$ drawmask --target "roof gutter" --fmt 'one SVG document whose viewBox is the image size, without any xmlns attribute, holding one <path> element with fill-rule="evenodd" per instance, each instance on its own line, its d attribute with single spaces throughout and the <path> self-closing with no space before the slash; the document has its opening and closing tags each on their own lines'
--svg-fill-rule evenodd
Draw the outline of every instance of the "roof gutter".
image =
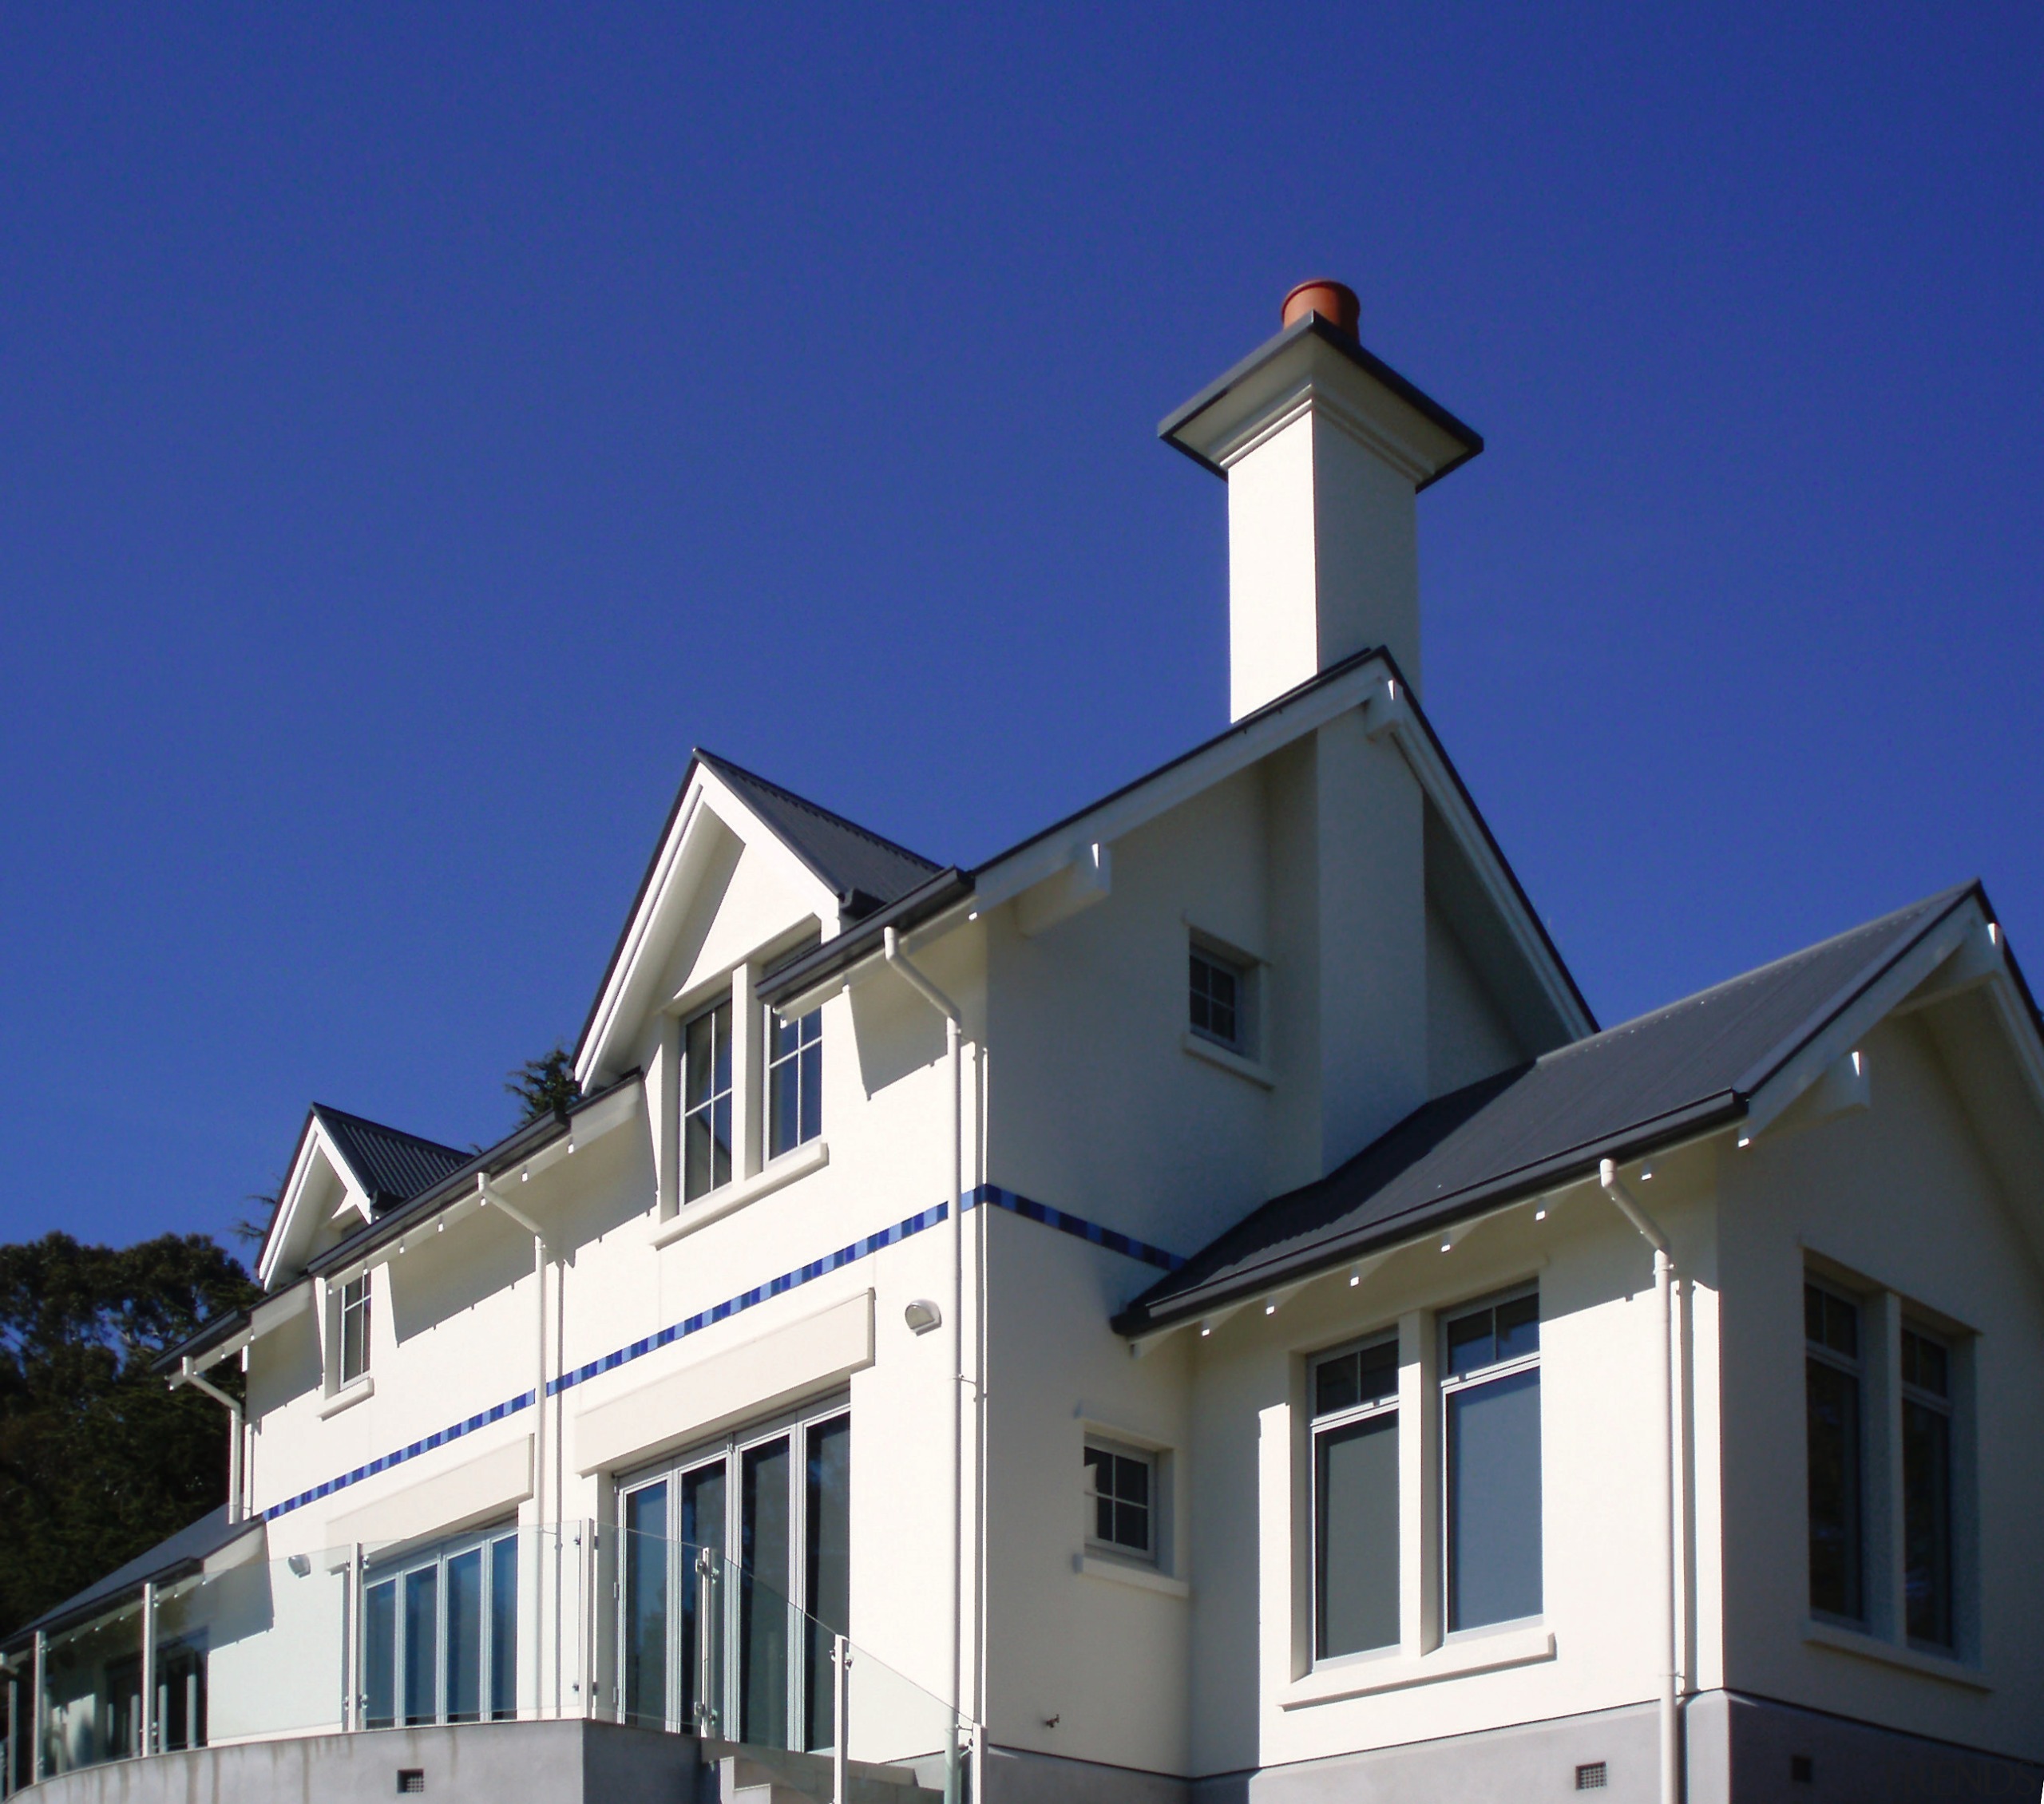
<svg viewBox="0 0 2044 1804">
<path fill-rule="evenodd" d="M 1158 1312 L 1132 1305 L 1111 1319 L 1112 1330 L 1131 1341 L 1149 1342 L 1171 1331 L 1233 1311 L 1275 1291 L 1289 1291 L 1361 1260 L 1373 1261 L 1441 1233 L 1574 1185 L 1596 1180 L 1605 1161 L 1630 1162 L 1715 1133 L 1745 1117 L 1747 1098 L 1729 1091 L 1659 1118 L 1644 1130 L 1638 1128 L 1523 1169 L 1397 1220 L 1342 1236 L 1230 1279 L 1178 1293 Z"/>
</svg>

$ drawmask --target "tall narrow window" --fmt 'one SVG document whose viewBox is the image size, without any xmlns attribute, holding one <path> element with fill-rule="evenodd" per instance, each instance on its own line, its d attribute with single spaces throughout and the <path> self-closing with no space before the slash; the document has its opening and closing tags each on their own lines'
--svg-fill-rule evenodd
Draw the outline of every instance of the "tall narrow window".
<svg viewBox="0 0 2044 1804">
<path fill-rule="evenodd" d="M 732 1101 L 731 1007 L 728 1000 L 689 1021 L 684 1032 L 684 1201 L 691 1201 L 731 1181 Z"/>
<path fill-rule="evenodd" d="M 1902 1435 L 1907 1634 L 1911 1641 L 1949 1650 L 1954 1644 L 1952 1559 L 1952 1425 L 1949 1352 L 1944 1343 L 1914 1329 L 1902 1331 Z"/>
<path fill-rule="evenodd" d="M 1864 1616 L 1862 1553 L 1861 1399 L 1860 1311 L 1857 1304 L 1828 1288 L 1806 1281 L 1804 1292 L 1810 1606 L 1814 1611 L 1848 1620 L 1860 1621 Z"/>
<path fill-rule="evenodd" d="M 821 1009 L 816 1009 L 790 1022 L 769 1010 L 769 1061 L 768 1157 L 775 1157 L 819 1137 L 821 1130 Z"/>
<path fill-rule="evenodd" d="M 1240 1049 L 1243 1045 L 1242 976 L 1232 963 L 1196 946 L 1190 953 L 1190 1025 L 1195 1033 L 1230 1048 Z"/>
<path fill-rule="evenodd" d="M 1312 1371 L 1314 1654 L 1318 1660 L 1395 1644 L 1399 1640 L 1398 1351 L 1395 1335 L 1316 1361 Z"/>
<path fill-rule="evenodd" d="M 520 1541 L 514 1533 L 491 1543 L 490 1685 L 491 1715 L 497 1719 L 515 1718 L 517 1707 L 517 1573 Z"/>
<path fill-rule="evenodd" d="M 667 1486 L 663 1482 L 633 1489 L 623 1501 L 624 1578 L 623 1615 L 624 1712 L 628 1723 L 659 1729 L 668 1723 L 667 1666 L 668 1604 Z M 692 1582 L 693 1573 L 683 1574 L 683 1584 Z"/>
<path fill-rule="evenodd" d="M 343 1387 L 365 1375 L 369 1370 L 370 1348 L 370 1295 L 369 1275 L 366 1272 L 345 1284 L 342 1288 L 339 1325 L 339 1382 Z"/>
<path fill-rule="evenodd" d="M 1527 1294 L 1452 1316 L 1444 1323 L 1442 1352 L 1448 1625 L 1452 1632 L 1536 1615 L 1543 1609 L 1541 1439 L 1539 1362 L 1539 1327 L 1538 1294 Z"/>
</svg>

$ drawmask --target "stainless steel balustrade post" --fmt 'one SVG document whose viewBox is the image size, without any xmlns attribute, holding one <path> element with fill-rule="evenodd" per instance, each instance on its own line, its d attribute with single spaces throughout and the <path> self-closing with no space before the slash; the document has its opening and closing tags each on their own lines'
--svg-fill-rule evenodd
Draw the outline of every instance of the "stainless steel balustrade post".
<svg viewBox="0 0 2044 1804">
<path fill-rule="evenodd" d="M 153 1581 L 143 1584 L 141 1616 L 141 1653 L 137 1732 L 138 1754 L 147 1755 L 158 1751 L 156 1719 L 155 1644 L 156 1587 Z"/>
<path fill-rule="evenodd" d="M 834 1636 L 833 1659 L 834 1714 L 833 1804 L 850 1804 L 848 1776 L 848 1671 L 851 1660 L 850 1644 L 844 1634 Z"/>
<path fill-rule="evenodd" d="M 695 1562 L 697 1585 L 697 1669 L 695 1726 L 699 1736 L 711 1736 L 718 1733 L 719 1716 L 713 1687 L 715 1668 L 712 1641 L 715 1588 L 713 1553 L 708 1547 L 699 1548 Z"/>
</svg>

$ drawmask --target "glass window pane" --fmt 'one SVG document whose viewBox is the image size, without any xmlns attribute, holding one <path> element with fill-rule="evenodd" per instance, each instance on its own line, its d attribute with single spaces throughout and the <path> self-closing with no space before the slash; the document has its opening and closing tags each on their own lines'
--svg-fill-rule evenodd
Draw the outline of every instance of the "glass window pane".
<svg viewBox="0 0 2044 1804">
<path fill-rule="evenodd" d="M 1115 1506 L 1115 1532 L 1112 1538 L 1115 1544 L 1134 1552 L 1147 1553 L 1150 1551 L 1149 1512 L 1146 1505 L 1119 1501 Z"/>
<path fill-rule="evenodd" d="M 429 1566 L 406 1574 L 404 1580 L 404 1630 L 403 1671 L 404 1719 L 407 1726 L 433 1723 L 437 1713 L 438 1568 Z"/>
<path fill-rule="evenodd" d="M 490 1545 L 490 1707 L 493 1717 L 508 1718 L 516 1715 L 517 1703 L 517 1583 L 519 1538 L 516 1534 L 505 1536 Z"/>
<path fill-rule="evenodd" d="M 714 1137 L 712 1187 L 719 1187 L 730 1182 L 732 1173 L 731 1149 L 732 1145 L 731 1102 L 728 1094 L 721 1095 L 711 1106 L 711 1118 Z"/>
<path fill-rule="evenodd" d="M 1903 1408 L 1905 1571 L 1907 1635 L 1912 1640 L 1948 1648 L 1953 1645 L 1951 1566 L 1951 1420 L 1943 1410 L 1907 1400 Z"/>
<path fill-rule="evenodd" d="M 1820 1346 L 1824 1342 L 1824 1295 L 1814 1284 L 1805 1283 L 1804 1290 L 1805 1331 L 1807 1340 Z"/>
<path fill-rule="evenodd" d="M 693 1109 L 707 1102 L 711 1094 L 714 1066 L 715 1015 L 705 1014 L 689 1023 L 685 1031 L 684 1070 L 684 1106 Z"/>
<path fill-rule="evenodd" d="M 1484 1308 L 1450 1322 L 1447 1332 L 1448 1368 L 1451 1375 L 1460 1375 L 1494 1363 L 1493 1311 Z"/>
<path fill-rule="evenodd" d="M 627 1493 L 624 1501 L 624 1702 L 627 1721 L 645 1727 L 662 1727 L 667 1724 L 667 1670 L 668 1583 L 667 1488 L 664 1481 Z"/>
<path fill-rule="evenodd" d="M 790 1573 L 790 1449 L 786 1438 L 747 1450 L 742 1460 L 739 1683 L 743 1740 L 776 1747 L 786 1746 L 790 1609 L 785 1591 Z"/>
<path fill-rule="evenodd" d="M 778 1156 L 798 1144 L 800 1120 L 799 1068 L 796 1062 L 790 1060 L 774 1065 L 770 1071 L 769 1120 L 769 1157 Z"/>
<path fill-rule="evenodd" d="M 1498 1306 L 1495 1313 L 1496 1356 L 1501 1361 L 1519 1358 L 1539 1351 L 1539 1302 L 1537 1295 L 1519 1298 Z"/>
<path fill-rule="evenodd" d="M 362 1681 L 364 1719 L 367 1728 L 392 1727 L 395 1722 L 396 1628 L 396 1581 L 388 1580 L 366 1587 L 363 1612 Z"/>
<path fill-rule="evenodd" d="M 483 1549 L 476 1547 L 448 1559 L 446 1567 L 446 1596 L 445 1712 L 449 1721 L 478 1721 L 481 1715 Z"/>
<path fill-rule="evenodd" d="M 1359 1357 L 1353 1353 L 1322 1361 L 1316 1369 L 1315 1414 L 1327 1414 L 1353 1406 L 1360 1401 Z"/>
<path fill-rule="evenodd" d="M 798 1131 L 800 1141 L 806 1143 L 818 1137 L 821 1133 L 821 1047 L 819 1038 L 806 1046 L 800 1057 L 801 1082 L 801 1110 Z"/>
<path fill-rule="evenodd" d="M 1808 1469 L 1810 1604 L 1814 1609 L 1856 1620 L 1862 1615 L 1860 1521 L 1859 1387 L 1856 1379 L 1824 1361 L 1813 1359 L 1806 1362 L 1808 1466 Z"/>
<path fill-rule="evenodd" d="M 808 1428 L 805 1518 L 805 1605 L 810 1622 L 804 1652 L 807 1747 L 814 1750 L 834 1745 L 831 1636 L 849 1632 L 850 1418 L 842 1417 Z"/>
<path fill-rule="evenodd" d="M 1323 1432 L 1315 1438 L 1315 1564 L 1316 1656 L 1322 1658 L 1395 1644 L 1399 1640 L 1397 1414 L 1388 1412 L 1345 1427 Z"/>
<path fill-rule="evenodd" d="M 1857 1308 L 1838 1297 L 1825 1293 L 1825 1343 L 1833 1351 L 1850 1358 L 1857 1358 Z"/>
<path fill-rule="evenodd" d="M 684 1128 L 684 1201 L 693 1201 L 714 1187 L 714 1162 L 711 1123 L 707 1112 L 688 1116 Z"/>
<path fill-rule="evenodd" d="M 1361 1397 L 1373 1401 L 1395 1396 L 1397 1391 L 1399 1366 L 1398 1351 L 1396 1341 L 1386 1341 L 1364 1350 L 1360 1356 Z"/>
<path fill-rule="evenodd" d="M 677 1577 L 681 1587 L 683 1629 L 679 1683 L 681 1726 L 703 1733 L 717 1733 L 723 1707 L 723 1672 L 721 1603 L 726 1543 L 726 1466 L 722 1461 L 687 1472 L 682 1479 L 681 1558 L 686 1564 Z M 706 1583 L 708 1592 L 710 1667 L 705 1683 L 701 1640 Z M 707 1553 L 708 1574 L 702 1572 L 698 1557 Z"/>
<path fill-rule="evenodd" d="M 1538 1370 L 1530 1370 L 1450 1394 L 1448 1399 L 1447 1434 L 1449 1627 L 1461 1629 L 1538 1614 L 1543 1607 L 1539 1395 Z"/>
</svg>

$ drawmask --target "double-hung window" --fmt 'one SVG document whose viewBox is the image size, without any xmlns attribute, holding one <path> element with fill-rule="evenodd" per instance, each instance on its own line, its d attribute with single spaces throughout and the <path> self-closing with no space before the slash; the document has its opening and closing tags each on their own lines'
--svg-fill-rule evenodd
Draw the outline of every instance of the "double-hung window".
<svg viewBox="0 0 2044 1804">
<path fill-rule="evenodd" d="M 1860 1309 L 1856 1303 L 1828 1287 L 1806 1280 L 1804 1289 L 1807 1454 L 1808 1458 L 1809 1600 L 1812 1611 L 1855 1623 L 1864 1620 L 1861 1451 L 1863 1396 Z"/>
<path fill-rule="evenodd" d="M 1314 1362 L 1310 1373 L 1313 1510 L 1314 1658 L 1322 1660 L 1395 1644 L 1400 1640 L 1398 1346 L 1395 1334 L 1323 1356 Z"/>
<path fill-rule="evenodd" d="M 341 1288 L 339 1320 L 339 1383 L 343 1387 L 365 1376 L 369 1371 L 370 1351 L 370 1292 L 369 1275 L 366 1272 L 345 1283 Z"/>
<path fill-rule="evenodd" d="M 1901 1409 L 1906 1628 L 1910 1641 L 1947 1651 L 1955 1645 L 1953 1595 L 1951 1359 L 1946 1344 L 1927 1333 L 1906 1326 L 1901 1332 Z"/>
<path fill-rule="evenodd" d="M 1090 1544 L 1118 1555 L 1147 1561 L 1157 1559 L 1155 1457 L 1132 1450 L 1089 1441 L 1083 1450 L 1088 1505 L 1087 1538 Z"/>
<path fill-rule="evenodd" d="M 1448 1628 L 1451 1632 L 1538 1615 L 1543 1610 L 1542 1499 L 1539 1298 L 1527 1292 L 1448 1315 L 1443 1323 L 1440 1368 L 1443 1415 L 1445 1586 Z"/>
<path fill-rule="evenodd" d="M 768 1011 L 768 1157 L 774 1157 L 821 1136 L 822 1012 L 819 1007 L 790 1021 Z"/>
<path fill-rule="evenodd" d="M 691 1201 L 731 1181 L 732 1176 L 733 1110 L 732 1006 L 727 999 L 688 1021 L 683 1031 L 683 1201 Z"/>
</svg>

